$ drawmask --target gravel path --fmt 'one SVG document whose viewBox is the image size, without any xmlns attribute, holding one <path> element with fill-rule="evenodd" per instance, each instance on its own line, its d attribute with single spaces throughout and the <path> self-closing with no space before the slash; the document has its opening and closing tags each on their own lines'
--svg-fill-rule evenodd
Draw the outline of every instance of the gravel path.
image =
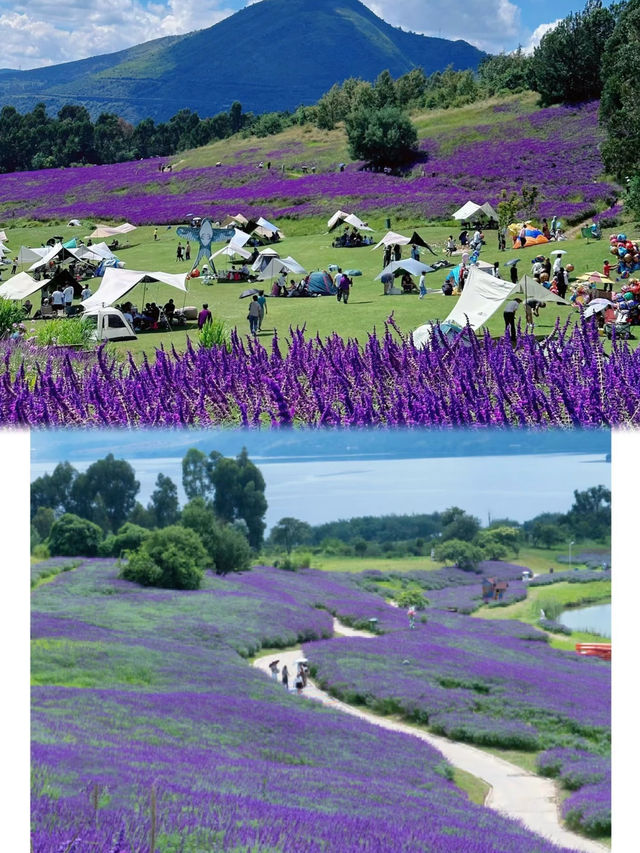
<svg viewBox="0 0 640 853">
<path fill-rule="evenodd" d="M 561 826 L 555 783 L 551 780 L 537 776 L 478 748 L 429 733 L 420 728 L 363 710 L 339 701 L 309 682 L 302 695 L 380 727 L 419 738 L 439 750 L 450 764 L 483 780 L 491 787 L 484 804 L 512 819 L 519 820 L 529 829 L 560 846 L 585 853 L 611 853 L 606 846 L 570 832 Z M 299 649 L 257 658 L 253 665 L 269 675 L 268 663 L 278 657 L 281 666 L 287 664 L 292 684 L 296 673 L 296 660 L 302 656 Z M 375 638 L 375 634 L 350 628 L 334 618 L 334 631 L 342 636 Z"/>
</svg>

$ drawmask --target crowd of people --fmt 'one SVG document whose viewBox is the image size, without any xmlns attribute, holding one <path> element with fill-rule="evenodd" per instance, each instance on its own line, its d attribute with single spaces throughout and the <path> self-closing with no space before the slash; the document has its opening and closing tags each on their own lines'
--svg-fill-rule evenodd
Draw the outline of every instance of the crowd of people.
<svg viewBox="0 0 640 853">
<path fill-rule="evenodd" d="M 337 248 L 355 248 L 372 245 L 372 239 L 367 236 L 363 236 L 354 226 L 350 231 L 348 227 L 345 227 L 344 232 L 334 239 L 332 243 L 332 247 Z"/>
<path fill-rule="evenodd" d="M 279 677 L 282 684 L 288 692 L 293 688 L 298 694 L 302 694 L 303 690 L 307 687 L 309 676 L 309 668 L 307 660 L 300 660 L 296 662 L 296 670 L 295 675 L 289 672 L 288 666 L 285 664 L 280 671 L 278 665 L 280 660 L 274 660 L 269 665 L 270 674 L 272 679 L 278 683 Z"/>
</svg>

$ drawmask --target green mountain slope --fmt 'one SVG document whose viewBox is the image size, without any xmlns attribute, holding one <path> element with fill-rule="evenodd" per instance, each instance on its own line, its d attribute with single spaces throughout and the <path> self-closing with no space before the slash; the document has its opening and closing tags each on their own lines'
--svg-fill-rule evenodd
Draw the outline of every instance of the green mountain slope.
<svg viewBox="0 0 640 853">
<path fill-rule="evenodd" d="M 457 69 L 475 68 L 485 54 L 465 42 L 430 38 L 394 28 L 380 19 L 358 0 L 262 0 L 205 30 L 159 39 L 111 54 L 29 71 L 0 73 L 0 105 L 11 104 L 21 111 L 31 109 L 39 101 L 44 101 L 52 113 L 68 102 L 84 104 L 94 117 L 106 109 L 135 122 L 147 116 L 163 121 L 182 108 L 189 108 L 204 116 L 228 109 L 234 100 L 239 100 L 246 111 L 260 112 L 289 109 L 314 102 L 335 83 L 353 75 L 371 81 L 385 68 L 395 77 L 421 66 L 427 74 L 450 65 Z"/>
</svg>

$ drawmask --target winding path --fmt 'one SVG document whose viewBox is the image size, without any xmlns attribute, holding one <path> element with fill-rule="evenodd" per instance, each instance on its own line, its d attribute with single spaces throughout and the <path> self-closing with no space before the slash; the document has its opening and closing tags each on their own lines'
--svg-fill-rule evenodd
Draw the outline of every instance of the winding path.
<svg viewBox="0 0 640 853">
<path fill-rule="evenodd" d="M 383 728 L 419 738 L 439 750 L 450 764 L 483 780 L 491 787 L 484 804 L 512 819 L 519 820 L 530 830 L 560 846 L 584 853 L 611 853 L 606 846 L 566 830 L 561 825 L 555 784 L 552 780 L 537 776 L 502 759 L 473 746 L 428 733 L 423 729 L 351 706 L 332 697 L 310 681 L 304 691 L 304 696 Z M 296 671 L 296 661 L 302 654 L 298 649 L 256 658 L 253 665 L 269 675 L 269 663 L 277 657 L 281 666 L 286 664 L 292 677 Z M 334 633 L 350 637 L 376 637 L 372 633 L 351 629 L 334 618 Z"/>
</svg>

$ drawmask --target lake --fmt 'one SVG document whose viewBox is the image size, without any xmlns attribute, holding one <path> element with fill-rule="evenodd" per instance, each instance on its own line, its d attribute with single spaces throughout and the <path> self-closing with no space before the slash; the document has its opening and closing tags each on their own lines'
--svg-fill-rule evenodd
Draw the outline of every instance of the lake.
<svg viewBox="0 0 640 853">
<path fill-rule="evenodd" d="M 592 632 L 607 638 L 611 638 L 611 604 L 608 603 L 572 609 L 564 611 L 558 618 L 559 622 L 572 630 Z"/>
</svg>

